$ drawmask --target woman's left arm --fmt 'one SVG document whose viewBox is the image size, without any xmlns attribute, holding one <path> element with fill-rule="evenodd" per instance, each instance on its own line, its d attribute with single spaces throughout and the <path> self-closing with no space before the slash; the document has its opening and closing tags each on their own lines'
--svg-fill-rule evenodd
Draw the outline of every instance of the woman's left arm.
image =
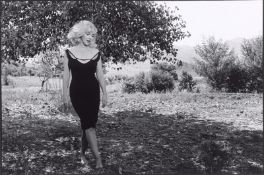
<svg viewBox="0 0 264 175">
<path fill-rule="evenodd" d="M 107 102 L 107 97 L 106 86 L 104 77 L 103 72 L 102 63 L 101 58 L 100 58 L 97 63 L 96 73 L 98 81 L 102 90 L 103 94 L 102 103 L 103 107 L 106 106 Z"/>
</svg>

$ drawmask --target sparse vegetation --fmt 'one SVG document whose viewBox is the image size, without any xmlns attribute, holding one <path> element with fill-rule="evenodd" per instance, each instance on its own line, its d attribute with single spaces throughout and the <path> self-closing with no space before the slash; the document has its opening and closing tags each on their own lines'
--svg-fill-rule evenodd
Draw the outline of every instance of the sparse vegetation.
<svg viewBox="0 0 264 175">
<path fill-rule="evenodd" d="M 185 71 L 183 71 L 181 77 L 179 85 L 179 90 L 181 91 L 186 89 L 189 92 L 193 92 L 194 89 L 197 83 L 198 82 L 194 81 L 192 76 Z"/>
</svg>

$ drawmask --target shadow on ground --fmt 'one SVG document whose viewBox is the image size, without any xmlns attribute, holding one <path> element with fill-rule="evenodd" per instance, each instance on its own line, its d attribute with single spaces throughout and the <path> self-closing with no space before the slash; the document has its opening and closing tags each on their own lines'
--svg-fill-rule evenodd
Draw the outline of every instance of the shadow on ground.
<svg viewBox="0 0 264 175">
<path fill-rule="evenodd" d="M 263 162 L 263 138 L 262 131 L 240 131 L 225 123 L 200 120 L 194 116 L 188 115 L 184 113 L 177 113 L 173 115 L 161 115 L 153 113 L 134 111 L 122 111 L 111 115 L 100 113 L 97 128 L 99 140 L 100 150 L 105 166 L 103 170 L 85 170 L 80 162 L 79 156 L 80 144 L 80 133 L 79 124 L 57 119 L 42 119 L 24 116 L 18 117 L 14 119 L 8 117 L 8 113 L 3 116 L 2 141 L 3 158 L 2 165 L 2 174 L 57 174 L 96 174 L 175 174 L 204 174 L 206 171 L 206 167 L 210 166 L 207 161 L 214 158 L 218 160 L 214 166 L 222 166 L 221 174 L 231 174 L 235 172 L 245 174 L 259 174 L 263 173 L 263 165 L 259 162 Z M 220 152 L 213 154 L 206 153 L 206 143 L 218 143 Z M 87 151 L 87 157 L 93 169 L 94 161 L 90 151 Z M 228 155 L 227 159 L 223 156 L 221 150 Z"/>
</svg>

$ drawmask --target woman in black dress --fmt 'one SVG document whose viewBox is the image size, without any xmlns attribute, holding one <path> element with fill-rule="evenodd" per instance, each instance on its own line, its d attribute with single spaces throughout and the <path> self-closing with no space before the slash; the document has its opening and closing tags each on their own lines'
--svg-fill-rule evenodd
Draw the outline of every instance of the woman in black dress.
<svg viewBox="0 0 264 175">
<path fill-rule="evenodd" d="M 81 158 L 82 162 L 88 165 L 88 163 L 85 157 L 85 151 L 88 147 L 88 143 L 96 160 L 96 168 L 102 168 L 102 163 L 98 148 L 96 134 L 96 124 L 98 117 L 98 113 L 100 102 L 100 86 L 103 92 L 102 99 L 102 108 L 107 104 L 107 95 L 105 83 L 103 75 L 102 67 L 102 63 L 100 57 L 100 51 L 96 48 L 95 39 L 97 31 L 96 27 L 91 22 L 87 21 L 80 21 L 73 26 L 67 36 L 75 46 L 70 48 L 66 49 L 65 53 L 64 66 L 64 77 L 63 90 L 64 102 L 68 105 L 70 99 L 73 106 L 80 119 L 82 131 L 82 135 L 81 139 L 82 143 L 81 154 Z"/>
</svg>

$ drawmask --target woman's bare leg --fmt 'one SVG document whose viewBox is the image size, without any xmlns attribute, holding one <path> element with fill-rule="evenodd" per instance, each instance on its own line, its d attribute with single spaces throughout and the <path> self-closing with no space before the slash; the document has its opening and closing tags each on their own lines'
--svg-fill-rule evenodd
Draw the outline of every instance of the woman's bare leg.
<svg viewBox="0 0 264 175">
<path fill-rule="evenodd" d="M 85 151 L 87 150 L 88 146 L 88 142 L 86 136 L 85 130 L 82 130 L 81 143 L 81 160 L 83 163 L 88 165 L 88 162 L 85 156 Z"/>
<path fill-rule="evenodd" d="M 88 146 L 88 142 L 86 136 L 85 130 L 82 130 L 81 143 L 81 153 L 84 154 L 85 154 L 86 149 L 87 151 Z"/>
<path fill-rule="evenodd" d="M 96 168 L 100 168 L 104 167 L 102 165 L 102 163 L 99 151 L 98 152 L 98 148 L 97 141 L 95 128 L 90 128 L 85 130 L 86 136 L 86 137 L 91 148 L 92 152 L 95 157 L 96 161 Z"/>
</svg>

